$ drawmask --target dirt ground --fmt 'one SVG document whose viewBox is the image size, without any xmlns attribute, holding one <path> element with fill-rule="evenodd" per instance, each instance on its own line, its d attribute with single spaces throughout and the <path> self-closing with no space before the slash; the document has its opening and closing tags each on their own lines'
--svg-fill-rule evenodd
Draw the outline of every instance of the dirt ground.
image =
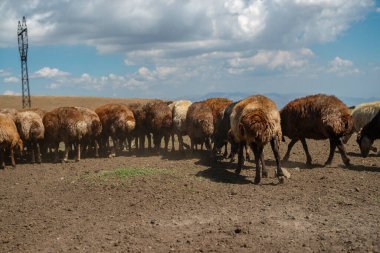
<svg viewBox="0 0 380 253">
<path fill-rule="evenodd" d="M 373 154 L 366 159 L 360 158 L 358 147 L 353 137 L 346 147 L 353 166 L 349 168 L 344 167 L 338 151 L 330 167 L 321 167 L 327 158 L 329 145 L 327 141 L 308 141 L 315 166 L 307 168 L 304 163 L 306 159 L 300 143 L 296 143 L 290 161 L 282 164 L 291 174 L 291 178 L 281 185 L 274 176 L 274 159 L 269 146 L 265 150 L 265 158 L 271 177 L 262 179 L 261 185 L 253 185 L 254 174 L 253 163 L 247 162 L 240 176 L 234 174 L 236 163 L 231 164 L 227 161 L 211 162 L 206 151 L 193 154 L 179 152 L 157 155 L 128 153 L 116 158 L 84 159 L 77 163 L 71 162 L 64 164 L 44 163 L 40 165 L 20 164 L 14 169 L 8 167 L 0 172 L 0 252 L 243 252 L 380 252 L 380 157 Z M 107 177 L 105 171 L 114 171 L 119 169 L 136 170 L 149 169 L 150 173 L 121 177 Z M 285 153 L 287 144 L 281 143 L 281 154 Z M 380 149 L 378 141 L 375 146 Z"/>
</svg>

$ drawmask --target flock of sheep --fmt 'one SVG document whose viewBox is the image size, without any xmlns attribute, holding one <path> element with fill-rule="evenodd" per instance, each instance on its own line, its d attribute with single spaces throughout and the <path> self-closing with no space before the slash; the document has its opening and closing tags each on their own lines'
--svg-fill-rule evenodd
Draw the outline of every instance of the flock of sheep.
<svg viewBox="0 0 380 253">
<path fill-rule="evenodd" d="M 152 148 L 151 136 L 155 150 L 159 151 L 162 139 L 164 139 L 164 150 L 167 151 L 170 137 L 172 137 L 172 150 L 174 151 L 174 136 L 177 135 L 180 150 L 189 149 L 194 150 L 203 145 L 211 152 L 210 159 L 215 159 L 220 156 L 234 160 L 234 156 L 238 153 L 238 165 L 235 173 L 240 173 L 244 160 L 244 149 L 248 157 L 248 147 L 253 151 L 256 167 L 255 183 L 259 183 L 262 177 L 268 177 L 268 172 L 265 166 L 263 150 L 266 144 L 270 143 L 276 162 L 276 175 L 281 183 L 289 174 L 280 167 L 279 143 L 285 136 L 291 139 L 284 160 L 288 160 L 292 148 L 296 142 L 300 140 L 306 154 L 306 162 L 309 166 L 312 161 L 305 139 L 330 139 L 330 152 L 325 165 L 331 164 L 336 147 L 338 149 L 345 165 L 349 167 L 350 161 L 345 150 L 344 144 L 354 132 L 358 132 L 357 139 L 363 157 L 367 156 L 375 139 L 380 139 L 380 101 L 359 105 L 351 110 L 335 96 L 319 94 L 296 99 L 290 102 L 280 112 L 273 101 L 262 95 L 251 96 L 236 102 L 223 98 L 212 98 L 199 102 L 194 102 L 183 100 L 172 102 L 157 100 L 143 104 L 108 104 L 101 106 L 94 111 L 84 107 L 60 107 L 48 112 L 38 109 L 0 109 L 0 168 L 4 168 L 6 153 L 10 156 L 12 166 L 15 166 L 15 151 L 25 156 L 32 162 L 41 162 L 41 152 L 43 156 L 49 152 L 53 154 L 56 163 L 59 159 L 59 144 L 64 141 L 65 147 L 63 161 L 67 161 L 70 147 L 74 146 L 76 162 L 80 160 L 81 152 L 92 153 L 94 157 L 105 156 L 117 156 L 126 144 L 131 150 L 133 138 L 136 149 L 143 150 L 145 146 L 145 140 L 148 139 L 148 148 Z M 190 146 L 183 141 L 183 135 L 188 135 L 191 141 Z M 227 144 L 231 144 L 230 155 L 227 151 Z M 225 146 L 224 155 L 220 153 Z"/>
</svg>

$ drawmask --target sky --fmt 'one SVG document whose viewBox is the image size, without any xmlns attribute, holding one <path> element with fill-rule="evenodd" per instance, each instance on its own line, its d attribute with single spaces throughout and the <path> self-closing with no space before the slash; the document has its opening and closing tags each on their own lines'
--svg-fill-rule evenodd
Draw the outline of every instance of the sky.
<svg viewBox="0 0 380 253">
<path fill-rule="evenodd" d="M 31 95 L 44 95 L 158 98 L 170 99 L 199 96 L 217 92 L 240 92 L 248 95 L 269 93 L 288 94 L 294 93 L 305 94 L 325 93 L 338 96 L 367 98 L 380 96 L 380 2 L 372 0 L 168 0 L 98 0 L 94 1 L 80 0 L 0 0 L 0 95 L 19 95 L 21 91 L 21 69 L 17 41 L 17 22 L 26 16 L 29 37 L 28 66 Z"/>
</svg>

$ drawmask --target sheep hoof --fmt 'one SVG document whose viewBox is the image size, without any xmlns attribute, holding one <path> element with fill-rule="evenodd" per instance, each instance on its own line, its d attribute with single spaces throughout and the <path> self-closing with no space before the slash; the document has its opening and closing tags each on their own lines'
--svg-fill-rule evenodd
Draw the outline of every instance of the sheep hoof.
<svg viewBox="0 0 380 253">
<path fill-rule="evenodd" d="M 263 171 L 262 176 L 264 178 L 268 178 L 268 171 Z"/>
<path fill-rule="evenodd" d="M 260 183 L 261 179 L 262 178 L 256 177 L 255 177 L 254 181 L 254 185 L 255 183 L 256 185 Z"/>
<path fill-rule="evenodd" d="M 285 181 L 285 177 L 283 176 L 279 176 L 278 179 L 280 184 L 283 184 Z"/>
<path fill-rule="evenodd" d="M 349 159 L 348 159 L 344 161 L 344 163 L 346 167 L 350 167 L 351 166 L 350 161 Z"/>
<path fill-rule="evenodd" d="M 241 172 L 241 168 L 239 168 L 235 170 L 235 174 L 239 175 Z"/>
<path fill-rule="evenodd" d="M 284 161 L 288 161 L 289 160 L 289 156 L 285 155 L 282 160 Z"/>
</svg>

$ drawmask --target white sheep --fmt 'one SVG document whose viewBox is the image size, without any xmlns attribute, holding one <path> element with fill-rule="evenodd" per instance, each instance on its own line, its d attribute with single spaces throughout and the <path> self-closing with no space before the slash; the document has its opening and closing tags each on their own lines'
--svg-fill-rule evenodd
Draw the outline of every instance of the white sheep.
<svg viewBox="0 0 380 253">
<path fill-rule="evenodd" d="M 31 162 L 34 163 L 37 156 L 37 162 L 41 164 L 41 159 L 40 144 L 44 137 L 45 128 L 44 127 L 41 116 L 37 113 L 33 111 L 19 111 L 16 115 L 15 123 L 20 136 L 26 147 L 31 156 Z"/>
<path fill-rule="evenodd" d="M 353 120 L 353 128 L 351 132 L 343 138 L 343 143 L 347 143 L 353 133 L 357 133 L 366 125 L 373 119 L 380 110 L 380 101 L 375 101 L 373 102 L 363 103 L 356 106 L 355 107 L 351 112 L 351 113 Z M 377 151 L 375 147 L 371 147 L 371 149 L 375 152 Z"/>
<path fill-rule="evenodd" d="M 186 119 L 187 112 L 192 102 L 188 100 L 178 100 L 180 101 L 175 101 L 170 104 L 169 103 L 169 107 L 172 111 L 173 119 L 172 140 L 172 151 L 176 150 L 175 149 L 174 144 L 174 135 L 178 135 L 179 146 L 179 150 L 183 150 L 183 149 L 185 145 L 188 149 L 190 147 L 189 146 L 183 142 L 183 136 L 187 134 L 186 131 L 187 130 Z"/>
</svg>

